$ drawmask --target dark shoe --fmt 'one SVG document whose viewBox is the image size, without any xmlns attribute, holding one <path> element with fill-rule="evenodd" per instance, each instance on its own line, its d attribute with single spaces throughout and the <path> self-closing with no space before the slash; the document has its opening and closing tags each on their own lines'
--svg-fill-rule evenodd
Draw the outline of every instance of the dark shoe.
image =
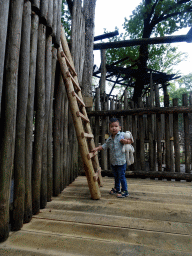
<svg viewBox="0 0 192 256">
<path fill-rule="evenodd" d="M 122 191 L 122 192 L 117 194 L 118 199 L 119 198 L 123 198 L 129 196 L 129 195 L 128 191 Z"/>
<path fill-rule="evenodd" d="M 114 194 L 121 193 L 114 188 L 112 188 L 110 192 L 108 193 L 112 195 Z"/>
</svg>

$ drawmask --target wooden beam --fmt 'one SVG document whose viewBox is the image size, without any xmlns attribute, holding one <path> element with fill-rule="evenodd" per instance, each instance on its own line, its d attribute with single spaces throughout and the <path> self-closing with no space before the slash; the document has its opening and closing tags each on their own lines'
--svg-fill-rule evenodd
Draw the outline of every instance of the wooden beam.
<svg viewBox="0 0 192 256">
<path fill-rule="evenodd" d="M 190 106 L 188 107 L 183 106 L 179 107 L 161 107 L 145 108 L 141 108 L 125 110 L 112 110 L 104 111 L 106 110 L 98 111 L 90 111 L 87 113 L 89 117 L 92 116 L 121 116 L 134 115 L 153 114 L 160 113 L 158 114 L 163 114 L 183 113 L 192 113 L 192 107 Z"/>
<path fill-rule="evenodd" d="M 103 35 L 96 36 L 94 37 L 94 41 L 96 41 L 108 38 L 113 37 L 117 35 L 119 35 L 119 33 L 117 29 L 116 31 L 103 34 Z"/>
<path fill-rule="evenodd" d="M 115 42 L 102 43 L 94 44 L 94 50 L 99 50 L 103 49 L 116 48 L 127 47 L 139 45 L 150 44 L 157 44 L 170 43 L 187 42 L 191 42 L 191 35 L 189 32 L 187 35 L 169 36 L 163 37 L 149 38 L 135 39 L 131 40 L 127 40 Z"/>
</svg>

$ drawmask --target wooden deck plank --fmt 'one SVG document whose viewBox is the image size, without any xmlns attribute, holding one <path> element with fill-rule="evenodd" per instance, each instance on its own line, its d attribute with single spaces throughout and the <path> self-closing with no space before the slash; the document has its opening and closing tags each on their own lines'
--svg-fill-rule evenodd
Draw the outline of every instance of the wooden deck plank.
<svg viewBox="0 0 192 256">
<path fill-rule="evenodd" d="M 127 255 L 159 255 L 164 256 L 177 255 L 187 256 L 192 255 L 192 206 L 191 202 L 192 196 L 191 183 L 187 182 L 158 181 L 146 179 L 128 179 L 128 185 L 130 196 L 123 199 L 119 199 L 113 195 L 109 195 L 109 191 L 113 186 L 113 179 L 105 177 L 103 181 L 104 186 L 100 188 L 102 196 L 100 200 L 91 200 L 89 191 L 85 177 L 79 177 L 71 184 L 57 197 L 53 197 L 52 201 L 48 203 L 46 208 L 41 210 L 39 214 L 34 216 L 31 222 L 24 225 L 21 231 L 16 232 L 12 232 L 8 240 L 0 245 L 0 255 L 14 255 L 18 256 L 23 255 L 35 256 L 46 255 L 89 255 L 94 256 L 101 255 L 118 255 L 122 256 Z"/>
</svg>

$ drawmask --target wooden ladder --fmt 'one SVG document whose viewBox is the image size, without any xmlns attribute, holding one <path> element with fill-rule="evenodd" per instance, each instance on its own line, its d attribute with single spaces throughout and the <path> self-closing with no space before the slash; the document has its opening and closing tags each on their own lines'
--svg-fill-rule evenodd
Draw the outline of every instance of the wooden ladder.
<svg viewBox="0 0 192 256">
<path fill-rule="evenodd" d="M 101 196 L 99 186 L 102 186 L 101 168 L 99 164 L 97 152 L 92 154 L 91 149 L 95 148 L 94 137 L 91 130 L 90 121 L 87 115 L 85 104 L 82 96 L 81 89 L 78 82 L 77 74 L 76 74 L 73 62 L 71 55 L 65 35 L 63 27 L 61 29 L 61 45 L 58 51 L 58 58 L 60 65 L 62 75 L 66 89 L 67 94 L 70 108 L 75 128 L 80 151 L 84 166 L 85 172 L 87 178 L 88 184 L 92 199 L 99 199 Z"/>
</svg>

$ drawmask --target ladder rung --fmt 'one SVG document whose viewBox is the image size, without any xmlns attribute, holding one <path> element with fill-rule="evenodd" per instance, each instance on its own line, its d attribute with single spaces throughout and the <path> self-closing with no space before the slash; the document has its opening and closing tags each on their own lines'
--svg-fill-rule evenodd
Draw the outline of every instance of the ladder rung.
<svg viewBox="0 0 192 256">
<path fill-rule="evenodd" d="M 91 151 L 87 156 L 87 157 L 89 160 L 94 157 L 94 156 L 98 154 L 97 152 L 92 153 Z"/>
<path fill-rule="evenodd" d="M 86 122 L 90 122 L 88 118 L 81 113 L 82 112 L 77 111 L 76 114 L 77 116 L 82 118 L 82 120 L 84 120 Z"/>
<path fill-rule="evenodd" d="M 75 87 L 77 91 L 81 91 L 81 89 L 79 85 L 74 79 L 69 71 L 67 72 L 67 76 L 71 78 L 72 82 Z"/>
<path fill-rule="evenodd" d="M 95 182 L 98 180 L 99 176 L 101 173 L 101 168 L 99 168 L 94 175 L 93 178 Z"/>
<path fill-rule="evenodd" d="M 72 72 L 74 76 L 77 76 L 77 73 L 76 72 L 70 63 L 67 57 L 63 51 L 61 52 L 61 56 L 65 58 L 68 68 L 69 67 Z"/>
<path fill-rule="evenodd" d="M 76 96 L 77 101 L 84 107 L 85 107 L 85 104 L 81 98 L 80 100 L 80 98 L 73 90 L 72 94 L 75 98 Z"/>
<path fill-rule="evenodd" d="M 94 136 L 93 134 L 85 133 L 81 133 L 82 138 L 87 138 L 91 139 L 95 137 Z"/>
</svg>

